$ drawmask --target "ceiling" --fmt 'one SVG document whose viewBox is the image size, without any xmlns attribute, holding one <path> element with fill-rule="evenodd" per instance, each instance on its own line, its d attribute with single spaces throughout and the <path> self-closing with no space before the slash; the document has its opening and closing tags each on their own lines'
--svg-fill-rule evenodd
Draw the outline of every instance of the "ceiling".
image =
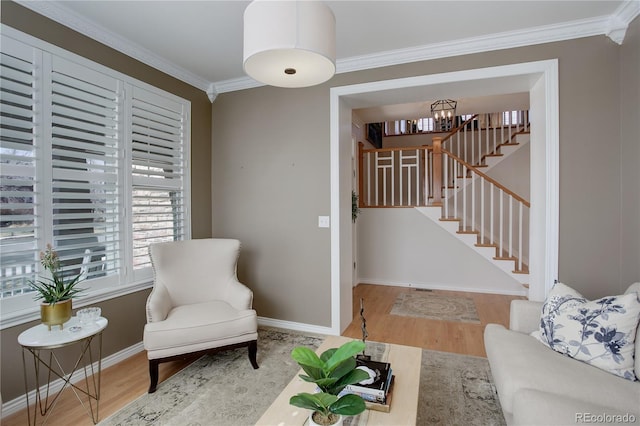
<svg viewBox="0 0 640 426">
<path fill-rule="evenodd" d="M 337 72 L 345 72 L 415 61 L 600 34 L 608 35 L 616 42 L 621 43 L 627 26 L 640 12 L 640 1 L 593 0 L 537 1 L 344 1 L 326 1 L 336 16 Z M 16 0 L 21 4 L 199 88 L 207 92 L 212 100 L 219 93 L 260 86 L 245 74 L 242 67 L 243 29 L 243 12 L 250 1 L 99 1 L 34 1 Z"/>
</svg>

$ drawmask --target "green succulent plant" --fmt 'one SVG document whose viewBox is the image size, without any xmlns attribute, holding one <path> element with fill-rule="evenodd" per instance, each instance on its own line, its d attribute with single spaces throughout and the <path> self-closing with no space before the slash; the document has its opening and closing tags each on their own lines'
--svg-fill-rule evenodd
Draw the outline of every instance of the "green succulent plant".
<svg viewBox="0 0 640 426">
<path fill-rule="evenodd" d="M 58 255 L 51 245 L 47 244 L 45 252 L 40 252 L 40 259 L 41 263 L 45 269 L 50 272 L 52 278 L 45 278 L 35 281 L 31 281 L 28 283 L 31 288 L 37 292 L 34 300 L 41 300 L 45 303 L 52 304 L 70 299 L 75 295 L 84 290 L 76 287 L 81 281 L 82 273 L 72 278 L 66 278 L 60 269 L 60 264 Z"/>
<path fill-rule="evenodd" d="M 350 341 L 337 348 L 330 348 L 319 356 L 309 348 L 303 347 L 295 347 L 290 355 L 299 364 L 306 374 L 298 375 L 305 381 L 315 383 L 321 392 L 316 393 L 300 393 L 290 398 L 290 404 L 298 407 L 312 410 L 318 413 L 314 419 L 317 423 L 326 424 L 331 424 L 332 418 L 338 415 L 356 415 L 364 411 L 366 407 L 364 400 L 358 395 L 348 394 L 338 397 L 339 393 L 348 385 L 357 383 L 370 378 L 367 373 L 357 368 L 355 357 L 356 354 L 363 351 L 365 346 L 362 341 Z"/>
</svg>

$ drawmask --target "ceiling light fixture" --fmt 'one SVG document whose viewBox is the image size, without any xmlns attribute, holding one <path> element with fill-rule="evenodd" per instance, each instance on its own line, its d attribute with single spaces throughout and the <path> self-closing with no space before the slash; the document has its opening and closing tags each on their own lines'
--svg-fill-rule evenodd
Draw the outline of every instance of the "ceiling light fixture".
<svg viewBox="0 0 640 426">
<path fill-rule="evenodd" d="M 329 80 L 335 74 L 335 17 L 331 9 L 321 1 L 254 0 L 244 11 L 244 37 L 243 64 L 245 72 L 255 80 L 272 86 L 296 88 L 317 85 Z"/>
<path fill-rule="evenodd" d="M 430 110 L 432 115 L 435 120 L 439 120 L 445 118 L 451 118 L 456 116 L 457 101 L 447 99 L 445 100 L 438 100 L 431 104 Z"/>
</svg>

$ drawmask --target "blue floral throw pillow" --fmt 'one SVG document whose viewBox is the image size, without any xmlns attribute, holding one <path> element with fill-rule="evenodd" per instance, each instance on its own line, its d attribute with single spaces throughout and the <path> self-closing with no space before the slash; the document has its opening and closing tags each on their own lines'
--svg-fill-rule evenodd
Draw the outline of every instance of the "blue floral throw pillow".
<svg viewBox="0 0 640 426">
<path fill-rule="evenodd" d="M 556 283 L 550 292 L 543 306 L 539 330 L 531 334 L 551 349 L 629 380 L 636 380 L 634 369 L 634 343 L 640 315 L 640 302 L 636 293 L 617 296 L 611 296 L 588 302 L 580 293 L 561 283 Z"/>
</svg>

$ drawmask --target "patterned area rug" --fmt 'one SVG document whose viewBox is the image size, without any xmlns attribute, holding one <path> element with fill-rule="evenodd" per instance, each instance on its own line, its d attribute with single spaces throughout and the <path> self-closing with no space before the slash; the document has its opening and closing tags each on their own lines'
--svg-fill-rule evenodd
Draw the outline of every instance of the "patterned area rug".
<svg viewBox="0 0 640 426">
<path fill-rule="evenodd" d="M 447 321 L 452 321 L 481 324 L 480 322 L 475 304 L 472 298 L 460 296 L 449 296 L 420 291 L 410 291 L 412 292 L 398 294 L 390 313 L 393 315 L 405 316 Z"/>
<path fill-rule="evenodd" d="M 98 424 L 102 426 L 131 425 L 194 425 L 220 426 L 253 425 L 300 368 L 290 357 L 291 350 L 296 346 L 318 347 L 322 340 L 322 336 L 304 335 L 284 330 L 261 328 L 259 332 L 258 361 L 260 368 L 254 371 L 248 360 L 246 348 L 234 350 L 200 358 L 186 368 L 160 384 L 154 394 L 146 394 Z M 487 360 L 483 358 L 423 350 L 417 421 L 418 425 L 505 425 Z"/>
</svg>

